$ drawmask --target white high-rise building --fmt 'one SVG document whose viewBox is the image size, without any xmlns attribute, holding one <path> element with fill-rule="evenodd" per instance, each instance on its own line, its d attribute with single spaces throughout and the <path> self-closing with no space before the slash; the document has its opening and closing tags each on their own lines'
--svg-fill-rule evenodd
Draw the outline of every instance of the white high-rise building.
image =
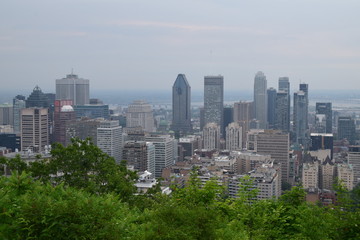
<svg viewBox="0 0 360 240">
<path fill-rule="evenodd" d="M 21 147 L 23 151 L 30 149 L 36 151 L 41 151 L 45 150 L 45 146 L 49 144 L 49 130 L 48 109 L 46 108 L 25 108 L 21 110 L 21 127 L 20 125 L 21 133 Z"/>
<path fill-rule="evenodd" d="M 356 186 L 360 181 L 360 145 L 353 145 L 349 147 L 348 158 L 348 164 L 351 164 L 353 168 L 354 180 L 354 186 Z"/>
<path fill-rule="evenodd" d="M 161 177 L 163 169 L 170 166 L 174 164 L 177 157 L 177 149 L 174 149 L 174 143 L 175 139 L 171 137 L 169 136 L 171 135 L 157 135 L 153 134 L 145 137 L 145 142 L 150 142 L 154 145 L 155 149 L 155 176 L 156 178 Z M 150 168 L 149 171 L 151 170 Z"/>
<path fill-rule="evenodd" d="M 21 122 L 21 109 L 25 108 L 26 105 L 24 96 L 18 95 L 13 100 L 13 123 L 14 133 L 20 133 L 21 129 L 20 130 Z"/>
<path fill-rule="evenodd" d="M 232 123 L 230 123 L 226 128 L 226 149 L 232 151 L 238 150 L 242 149 L 242 129 L 239 125 L 238 123 L 234 122 Z"/>
<path fill-rule="evenodd" d="M 214 123 L 207 123 L 203 129 L 203 148 L 208 150 L 219 149 L 220 147 L 220 127 L 218 124 Z"/>
<path fill-rule="evenodd" d="M 317 190 L 319 186 L 319 166 L 318 161 L 316 161 L 312 163 L 305 163 L 303 164 L 302 177 L 302 182 L 303 188 L 312 192 Z"/>
<path fill-rule="evenodd" d="M 120 126 L 118 121 L 102 121 L 99 128 L 97 128 L 97 146 L 104 152 L 113 157 L 116 161 L 118 164 L 122 159 L 122 147 L 123 142 L 122 137 L 122 127 Z"/>
<path fill-rule="evenodd" d="M 267 127 L 267 82 L 266 77 L 263 72 L 259 71 L 255 76 L 254 83 L 254 109 L 255 117 L 259 122 L 259 128 L 264 129 L 268 128 Z"/>
<path fill-rule="evenodd" d="M 140 127 L 147 132 L 154 132 L 154 121 L 153 112 L 151 107 L 150 104 L 146 103 L 145 101 L 137 100 L 138 101 L 134 101 L 130 106 L 129 104 L 126 115 L 126 126 L 129 127 Z"/>
<path fill-rule="evenodd" d="M 76 105 L 82 105 L 89 104 L 89 80 L 87 79 L 78 78 L 78 76 L 74 74 L 69 74 L 65 77 L 67 78 L 57 79 L 56 82 L 56 100 L 73 100 L 73 104 Z"/>
<path fill-rule="evenodd" d="M 344 184 L 347 189 L 351 191 L 353 189 L 354 185 L 354 173 L 353 168 L 351 164 L 338 164 L 337 167 L 337 178 Z"/>
</svg>

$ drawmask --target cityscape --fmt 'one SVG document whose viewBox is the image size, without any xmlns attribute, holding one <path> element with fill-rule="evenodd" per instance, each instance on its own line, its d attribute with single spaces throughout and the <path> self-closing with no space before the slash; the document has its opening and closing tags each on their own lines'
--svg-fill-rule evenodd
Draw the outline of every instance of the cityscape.
<svg viewBox="0 0 360 240">
<path fill-rule="evenodd" d="M 129 1 L 97 0 L 3 1 L 0 14 L 0 239 L 208 239 L 332 239 L 337 240 L 360 239 L 360 48 L 359 16 L 360 1 L 250 1 L 189 0 L 177 1 Z"/>
</svg>

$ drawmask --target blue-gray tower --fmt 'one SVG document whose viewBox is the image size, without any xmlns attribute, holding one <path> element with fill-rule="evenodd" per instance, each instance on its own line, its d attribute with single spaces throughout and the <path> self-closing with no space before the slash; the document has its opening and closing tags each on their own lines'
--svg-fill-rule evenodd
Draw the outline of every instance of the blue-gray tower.
<svg viewBox="0 0 360 240">
<path fill-rule="evenodd" d="M 185 74 L 178 74 L 173 86 L 172 95 L 173 100 L 172 101 L 172 116 L 173 116 L 171 129 L 176 132 L 179 132 L 184 134 L 192 131 L 191 118 L 191 111 L 190 107 L 191 101 L 191 88 L 186 78 Z"/>
</svg>

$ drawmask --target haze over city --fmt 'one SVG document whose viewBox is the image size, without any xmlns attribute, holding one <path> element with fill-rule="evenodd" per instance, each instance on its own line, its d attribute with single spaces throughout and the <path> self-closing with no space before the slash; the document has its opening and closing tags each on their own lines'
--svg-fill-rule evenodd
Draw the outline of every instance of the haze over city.
<svg viewBox="0 0 360 240">
<path fill-rule="evenodd" d="M 295 90 L 300 82 L 308 83 L 311 89 L 357 89 L 360 76 L 360 34 L 358 30 L 360 2 L 356 1 L 254 1 L 115 1 L 108 0 L 75 1 L 3 1 L 0 13 L 0 81 L 2 90 L 16 90 L 31 89 L 38 84 L 44 91 L 54 92 L 54 80 L 62 78 L 73 70 L 82 78 L 90 79 L 92 88 L 97 90 L 136 89 L 163 90 L 170 89 L 178 73 L 185 73 L 193 90 L 202 90 L 204 75 L 224 75 L 224 90 L 252 90 L 255 73 L 260 70 L 266 74 L 269 86 L 276 87 L 278 78 L 287 75 L 292 83 L 291 90 Z"/>
</svg>

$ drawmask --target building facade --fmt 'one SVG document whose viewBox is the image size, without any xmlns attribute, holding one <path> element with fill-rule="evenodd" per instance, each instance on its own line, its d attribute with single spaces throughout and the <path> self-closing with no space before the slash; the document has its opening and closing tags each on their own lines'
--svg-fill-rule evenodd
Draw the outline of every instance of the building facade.
<svg viewBox="0 0 360 240">
<path fill-rule="evenodd" d="M 138 101 L 134 101 L 130 106 L 129 104 L 126 115 L 126 126 L 131 128 L 132 127 L 141 127 L 147 132 L 154 132 L 154 118 L 152 109 L 150 105 L 144 101 L 136 100 Z"/>
<path fill-rule="evenodd" d="M 220 149 L 220 127 L 218 124 L 214 123 L 207 123 L 203 129 L 203 148 L 206 149 L 211 150 L 216 149 Z"/>
<path fill-rule="evenodd" d="M 205 76 L 204 79 L 204 125 L 211 123 L 215 123 L 219 126 L 223 126 L 223 117 L 224 87 L 224 80 L 223 76 L 219 75 L 220 76 Z"/>
<path fill-rule="evenodd" d="M 88 79 L 86 79 L 78 78 L 78 75 L 73 74 L 69 74 L 65 77 L 67 78 L 57 79 L 56 82 L 56 99 L 59 100 L 72 100 L 74 105 L 84 105 L 89 104 L 89 86 L 90 84 Z"/>
<path fill-rule="evenodd" d="M 122 127 L 120 126 L 118 121 L 101 121 L 100 124 L 99 128 L 97 128 L 97 146 L 104 152 L 115 159 L 117 163 L 120 163 L 122 159 L 122 149 L 123 145 L 122 134 Z"/>
<path fill-rule="evenodd" d="M 266 129 L 268 124 L 267 117 L 267 104 L 268 106 L 267 97 L 267 82 L 266 77 L 263 72 L 259 71 L 255 76 L 254 83 L 254 112 L 255 117 L 259 122 L 259 128 L 262 129 Z"/>
<path fill-rule="evenodd" d="M 236 122 L 231 122 L 226 128 L 226 149 L 231 151 L 240 150 L 242 149 L 242 129 L 238 123 Z"/>
</svg>

